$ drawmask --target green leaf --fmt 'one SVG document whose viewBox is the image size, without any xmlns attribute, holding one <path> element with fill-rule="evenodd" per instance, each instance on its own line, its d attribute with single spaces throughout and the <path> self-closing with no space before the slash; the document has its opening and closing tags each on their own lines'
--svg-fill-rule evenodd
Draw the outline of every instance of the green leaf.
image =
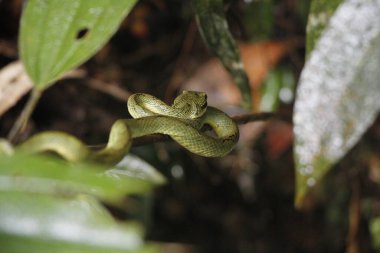
<svg viewBox="0 0 380 253">
<path fill-rule="evenodd" d="M 380 217 L 375 217 L 370 220 L 370 224 L 369 225 L 372 238 L 372 244 L 374 248 L 378 251 L 380 250 Z"/>
<path fill-rule="evenodd" d="M 248 34 L 250 38 L 254 38 L 256 40 L 265 40 L 271 37 L 274 31 L 275 19 L 275 12 L 276 8 L 274 0 L 263 0 L 261 1 L 253 1 L 245 4 L 247 5 L 244 10 L 244 19 L 245 29 Z"/>
<path fill-rule="evenodd" d="M 260 111 L 267 111 L 271 112 L 276 111 L 281 101 L 287 103 L 289 103 L 293 101 L 295 87 L 296 83 L 293 75 L 290 69 L 281 68 L 277 68 L 270 71 L 267 76 L 264 82 L 261 91 Z"/>
<path fill-rule="evenodd" d="M 244 66 L 240 58 L 240 54 L 239 49 L 229 30 L 223 8 L 223 0 L 193 0 L 198 26 L 202 35 L 203 39 L 210 49 L 220 60 L 224 66 L 230 73 L 239 89 L 242 95 L 242 108 L 250 109 L 252 105 L 251 90 L 247 74 L 244 69 Z"/>
<path fill-rule="evenodd" d="M 310 8 L 310 11 L 308 19 L 307 29 L 306 48 L 306 52 L 308 56 L 314 48 L 316 43 L 329 21 L 331 17 L 334 13 L 336 9 L 343 0 L 312 0 Z"/>
<path fill-rule="evenodd" d="M 145 193 L 151 189 L 152 184 L 148 181 L 126 176 L 120 177 L 111 176 L 104 174 L 105 168 L 90 164 L 70 165 L 61 161 L 47 157 L 37 156 L 30 156 L 17 154 L 13 156 L 0 156 L 0 191 L 14 191 L 28 193 L 38 193 L 49 194 L 59 196 L 74 196 L 81 193 L 89 194 L 100 198 L 105 201 L 114 202 L 123 198 L 126 194 Z"/>
<path fill-rule="evenodd" d="M 67 71 L 82 63 L 98 51 L 116 31 L 120 23 L 138 0 L 66 0 L 27 0 L 22 16 L 19 41 L 21 58 L 29 75 L 37 88 L 43 89 L 50 85 Z"/>
<path fill-rule="evenodd" d="M 107 171 L 106 173 L 111 176 L 134 178 L 142 180 L 157 185 L 161 185 L 166 183 L 166 178 L 156 169 L 151 165 L 137 156 L 129 154 L 124 157 L 122 161 L 121 161 L 112 169 Z"/>
<path fill-rule="evenodd" d="M 12 145 L 8 140 L 4 139 L 0 139 L 0 155 L 12 155 L 14 153 L 14 149 Z"/>
<path fill-rule="evenodd" d="M 94 198 L 87 196 L 80 196 L 73 199 L 62 198 L 58 198 L 48 195 L 17 193 L 0 192 L 0 238 L 1 252 L 13 253 L 24 252 L 34 253 L 51 252 L 79 252 L 103 253 L 140 252 L 156 252 L 155 247 L 149 246 L 144 246 L 141 228 L 135 223 L 129 223 L 118 224 L 107 211 Z"/>
<path fill-rule="evenodd" d="M 379 83 L 380 77 L 380 4 L 379 0 L 346 0 L 337 10 L 311 55 L 301 75 L 295 106 L 294 119 L 295 147 L 296 173 L 296 203 L 300 205 L 309 188 L 317 184 L 325 173 L 355 145 L 362 135 L 376 118 L 380 105 L 380 87 Z"/>
</svg>

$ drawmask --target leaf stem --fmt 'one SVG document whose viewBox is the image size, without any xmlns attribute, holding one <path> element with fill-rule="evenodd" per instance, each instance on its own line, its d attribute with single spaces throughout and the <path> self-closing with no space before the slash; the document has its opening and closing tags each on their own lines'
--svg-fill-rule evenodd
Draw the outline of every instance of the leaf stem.
<svg viewBox="0 0 380 253">
<path fill-rule="evenodd" d="M 42 92 L 42 90 L 35 88 L 33 88 L 30 95 L 28 100 L 20 115 L 19 116 L 11 129 L 8 135 L 8 139 L 11 143 L 15 142 L 16 138 L 24 129 L 26 125 L 29 120 L 31 115 L 35 108 L 41 96 Z"/>
</svg>

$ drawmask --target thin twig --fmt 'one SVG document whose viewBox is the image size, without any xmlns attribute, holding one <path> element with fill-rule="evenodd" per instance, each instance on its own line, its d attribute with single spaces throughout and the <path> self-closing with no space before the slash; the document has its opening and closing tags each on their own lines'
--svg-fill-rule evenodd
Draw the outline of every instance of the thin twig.
<svg viewBox="0 0 380 253">
<path fill-rule="evenodd" d="M 36 88 L 34 88 L 31 93 L 27 102 L 21 113 L 14 124 L 8 135 L 8 140 L 12 143 L 14 142 L 16 138 L 24 129 L 26 125 L 29 120 L 31 115 L 35 108 L 41 96 L 42 92 L 43 91 Z"/>
<path fill-rule="evenodd" d="M 267 112 L 263 112 L 261 113 L 249 114 L 245 114 L 237 116 L 232 117 L 233 120 L 239 125 L 257 121 L 274 120 L 279 120 L 291 123 L 291 119 L 288 115 L 277 113 Z"/>
<path fill-rule="evenodd" d="M 128 97 L 132 94 L 131 93 L 121 88 L 115 83 L 108 83 L 94 79 L 88 79 L 88 82 L 86 82 L 87 85 L 92 88 L 109 95 L 118 100 L 123 102 L 127 101 Z"/>
</svg>

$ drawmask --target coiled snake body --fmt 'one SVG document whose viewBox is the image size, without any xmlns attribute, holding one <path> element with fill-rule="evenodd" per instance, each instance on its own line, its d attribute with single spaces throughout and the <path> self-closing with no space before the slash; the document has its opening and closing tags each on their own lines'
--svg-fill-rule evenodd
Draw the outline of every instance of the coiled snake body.
<svg viewBox="0 0 380 253">
<path fill-rule="evenodd" d="M 32 153 L 51 151 L 56 153 L 69 161 L 76 161 L 89 160 L 109 164 L 118 163 L 129 150 L 131 146 L 133 138 L 139 137 L 152 134 L 163 134 L 168 135 L 183 147 L 192 152 L 199 155 L 209 157 L 218 157 L 223 156 L 229 153 L 235 145 L 239 137 L 238 127 L 231 118 L 223 112 L 215 108 L 207 106 L 207 96 L 204 92 L 183 91 L 174 101 L 171 106 L 148 94 L 138 93 L 131 96 L 128 101 L 128 110 L 134 119 L 121 119 L 116 121 L 111 128 L 109 139 L 105 148 L 99 151 L 92 151 L 81 141 L 75 137 L 62 132 L 52 131 L 43 132 L 33 136 L 19 146 L 18 150 L 25 152 Z M 210 126 L 214 133 L 206 133 L 203 129 L 206 125 Z"/>
</svg>

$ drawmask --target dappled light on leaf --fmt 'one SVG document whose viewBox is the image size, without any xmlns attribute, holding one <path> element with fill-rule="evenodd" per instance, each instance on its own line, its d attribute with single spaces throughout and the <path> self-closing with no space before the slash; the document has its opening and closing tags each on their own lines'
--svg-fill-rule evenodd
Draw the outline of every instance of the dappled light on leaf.
<svg viewBox="0 0 380 253">
<path fill-rule="evenodd" d="M 295 107 L 294 121 L 295 143 L 295 156 L 297 167 L 296 204 L 301 205 L 304 198 L 310 187 L 315 186 L 331 167 L 335 163 L 351 149 L 374 120 L 380 107 L 379 95 L 380 91 L 380 23 L 378 19 L 380 15 L 380 1 L 348 0 L 338 8 L 307 62 L 301 76 Z"/>
<path fill-rule="evenodd" d="M 55 159 L 39 156 L 15 155 L 10 157 L 2 156 L 0 160 L 0 191 L 5 191 L 33 193 L 40 193 L 61 196 L 74 196 L 78 194 L 90 194 L 99 198 L 105 201 L 114 202 L 123 198 L 126 194 L 137 193 L 144 193 L 151 189 L 152 185 L 148 182 L 136 178 L 125 176 L 121 178 L 116 178 L 103 174 L 106 168 L 91 164 L 81 164 L 71 165 Z"/>
<path fill-rule="evenodd" d="M 144 250 L 142 235 L 142 231 L 138 224 L 117 224 L 107 210 L 91 197 L 87 196 L 79 196 L 73 199 L 61 198 L 57 198 L 47 195 L 19 193 L 0 192 L 0 234 L 1 250 L 5 252 L 49 252 L 54 248 L 53 252 L 140 252 Z"/>
</svg>

